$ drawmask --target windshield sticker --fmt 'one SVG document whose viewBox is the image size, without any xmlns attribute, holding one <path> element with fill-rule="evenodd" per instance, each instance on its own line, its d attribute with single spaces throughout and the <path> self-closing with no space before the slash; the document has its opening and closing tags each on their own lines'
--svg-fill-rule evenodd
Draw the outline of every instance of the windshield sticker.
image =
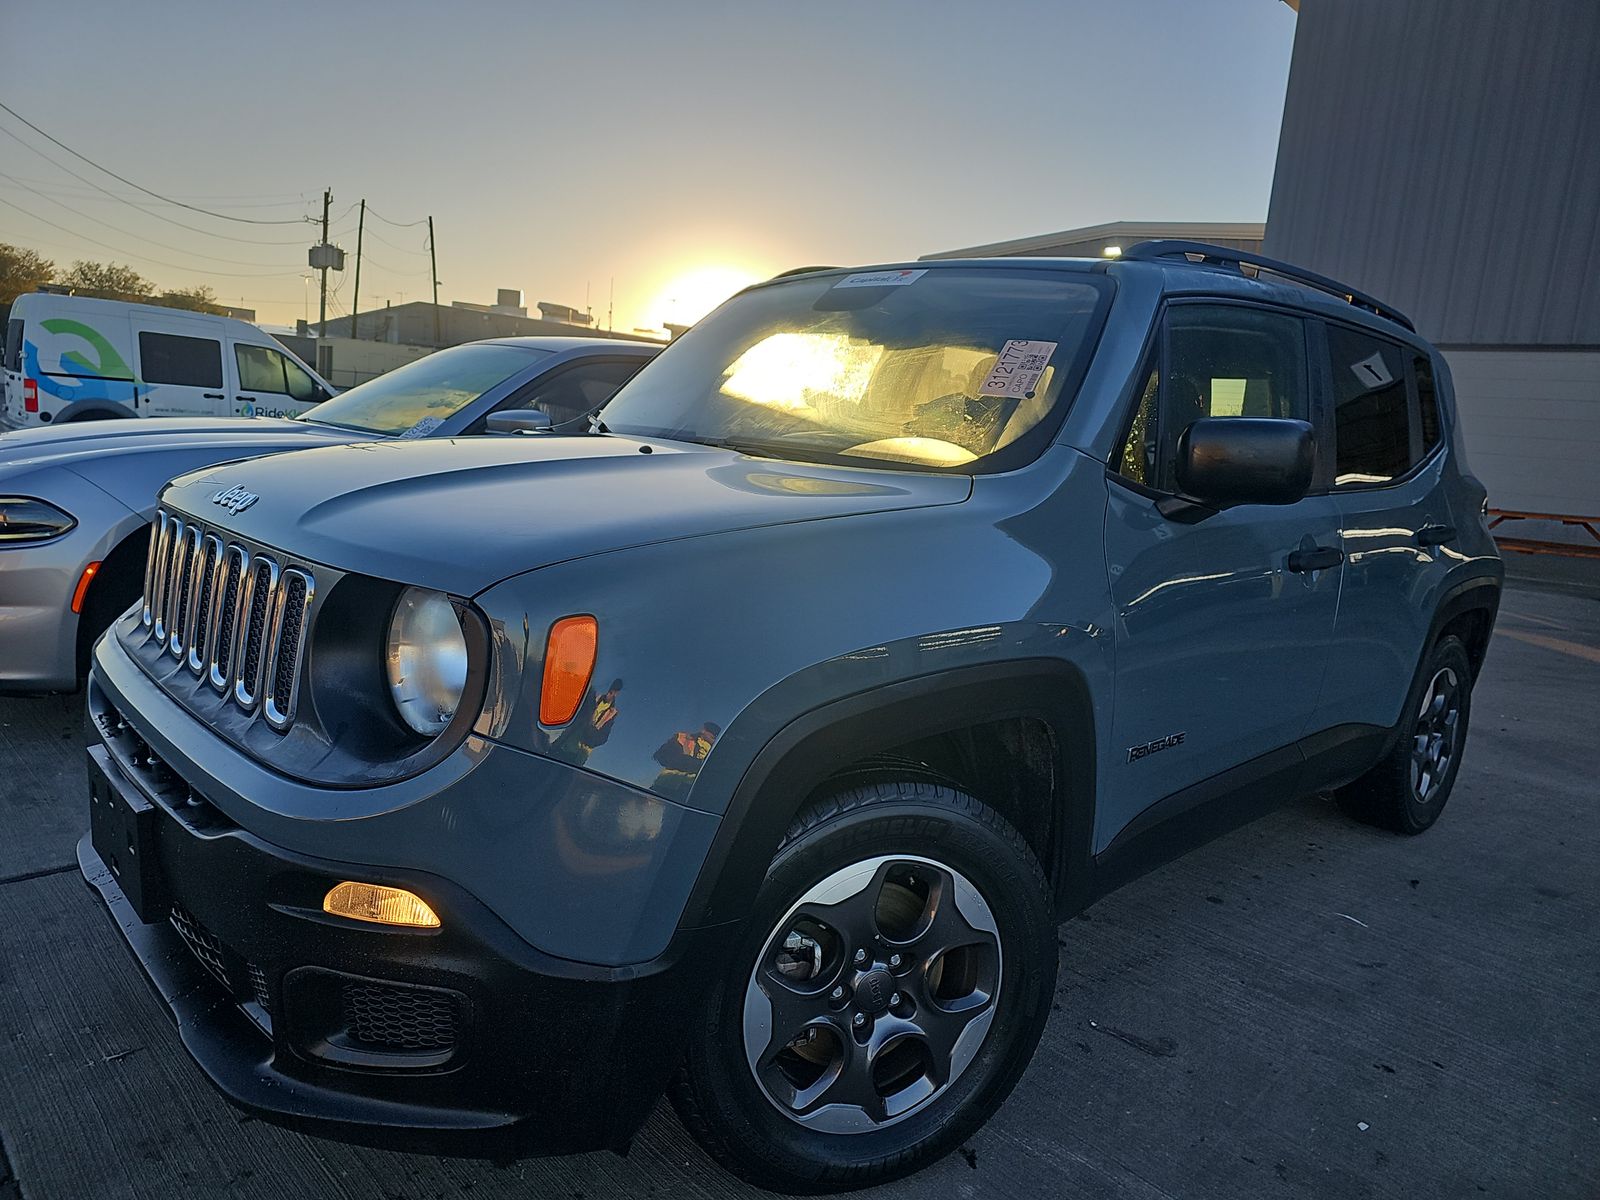
<svg viewBox="0 0 1600 1200">
<path fill-rule="evenodd" d="M 421 419 L 408 429 L 397 436 L 402 439 L 414 439 L 428 436 L 443 424 L 443 419 L 435 416 L 429 416 Z"/>
<path fill-rule="evenodd" d="M 901 269 L 856 273 L 846 277 L 834 285 L 834 289 L 900 286 L 909 285 L 927 273 L 927 269 Z"/>
<path fill-rule="evenodd" d="M 996 363 L 980 386 L 979 395 L 1024 398 L 1032 394 L 1057 347 L 1054 341 L 1030 340 L 1007 340 L 998 356 Z"/>
</svg>

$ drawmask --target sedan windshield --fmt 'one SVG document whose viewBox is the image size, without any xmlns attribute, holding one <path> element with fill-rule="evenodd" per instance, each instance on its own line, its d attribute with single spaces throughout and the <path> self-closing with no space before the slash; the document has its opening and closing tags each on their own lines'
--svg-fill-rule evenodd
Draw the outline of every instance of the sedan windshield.
<svg viewBox="0 0 1600 1200">
<path fill-rule="evenodd" d="M 999 471 L 1032 460 L 1057 428 L 1103 315 L 1110 284 L 1100 275 L 1001 267 L 935 267 L 802 277 L 754 289 L 735 297 L 678 340 L 620 391 L 602 413 L 606 429 L 632 435 L 699 442 L 775 457 L 965 472 Z"/>
<path fill-rule="evenodd" d="M 424 436 L 486 393 L 552 353 L 538 348 L 476 343 L 441 350 L 353 388 L 315 407 L 304 420 L 375 434 Z"/>
</svg>

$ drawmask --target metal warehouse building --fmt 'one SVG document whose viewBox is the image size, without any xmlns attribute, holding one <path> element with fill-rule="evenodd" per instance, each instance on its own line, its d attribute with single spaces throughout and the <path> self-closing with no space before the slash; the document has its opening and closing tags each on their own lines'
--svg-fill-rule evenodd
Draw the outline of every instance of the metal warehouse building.
<svg viewBox="0 0 1600 1200">
<path fill-rule="evenodd" d="M 1298 20 L 1264 246 L 1265 253 L 1330 275 L 1392 302 L 1444 351 L 1452 369 L 1466 431 L 1468 462 L 1489 488 L 1491 505 L 1502 510 L 1600 517 L 1600 0 L 1302 0 Z"/>
<path fill-rule="evenodd" d="M 1117 221 L 1108 223 L 923 255 L 923 259 L 1000 256 L 1050 256 L 1100 258 L 1144 240 L 1173 239 L 1200 241 L 1233 249 L 1261 253 L 1265 227 L 1259 223 L 1181 222 L 1151 222 Z"/>
</svg>

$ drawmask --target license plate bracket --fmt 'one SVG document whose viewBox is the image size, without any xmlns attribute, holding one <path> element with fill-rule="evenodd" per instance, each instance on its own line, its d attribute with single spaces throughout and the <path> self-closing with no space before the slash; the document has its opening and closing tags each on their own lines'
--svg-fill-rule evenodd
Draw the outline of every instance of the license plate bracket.
<svg viewBox="0 0 1600 1200">
<path fill-rule="evenodd" d="M 88 754 L 87 773 L 90 795 L 91 845 L 113 875 L 140 920 L 146 924 L 167 919 L 171 903 L 159 862 L 160 810 L 154 804 L 114 778 L 108 764 L 100 762 L 95 747 Z"/>
</svg>

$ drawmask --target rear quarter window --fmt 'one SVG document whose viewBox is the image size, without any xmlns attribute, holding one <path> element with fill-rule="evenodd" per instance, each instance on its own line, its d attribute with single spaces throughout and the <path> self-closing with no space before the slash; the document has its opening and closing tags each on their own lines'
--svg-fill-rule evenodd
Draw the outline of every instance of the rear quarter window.
<svg viewBox="0 0 1600 1200">
<path fill-rule="evenodd" d="M 23 336 L 23 320 L 13 317 L 7 323 L 3 362 L 4 371 L 19 372 L 21 368 L 21 347 Z"/>
<path fill-rule="evenodd" d="M 1353 327 L 1329 323 L 1325 325 L 1334 427 L 1335 487 L 1341 489 L 1381 487 L 1409 476 L 1445 437 L 1432 359 L 1426 352 Z"/>
<path fill-rule="evenodd" d="M 140 332 L 138 336 L 141 362 L 141 375 L 144 383 L 217 388 L 222 387 L 222 366 L 221 343 L 214 339 L 146 332 Z"/>
</svg>

